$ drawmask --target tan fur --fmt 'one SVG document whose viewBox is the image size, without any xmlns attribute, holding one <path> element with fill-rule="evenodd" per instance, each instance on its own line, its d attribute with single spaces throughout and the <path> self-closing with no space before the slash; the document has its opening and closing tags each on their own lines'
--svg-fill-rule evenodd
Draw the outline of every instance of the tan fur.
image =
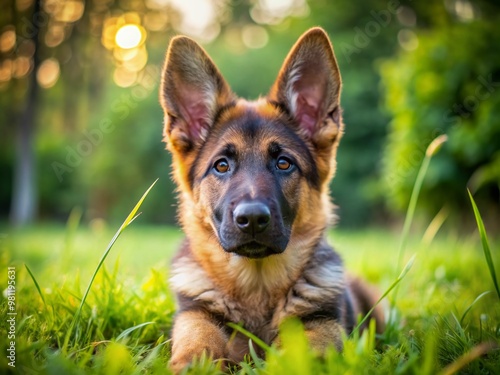
<svg viewBox="0 0 500 375">
<path fill-rule="evenodd" d="M 173 156 L 174 176 L 179 188 L 179 218 L 187 239 L 173 263 L 170 282 L 172 289 L 177 293 L 181 307 L 174 324 L 171 368 L 176 374 L 204 352 L 215 358 L 238 363 L 248 351 L 248 341 L 244 336 L 228 334 L 226 322 L 239 323 L 268 344 L 276 343 L 279 324 L 291 316 L 303 317 L 307 335 L 313 348 L 322 353 L 329 344 L 342 349 L 341 335 L 351 324 L 356 315 L 367 311 L 366 305 L 375 302 L 371 291 L 360 282 L 346 278 L 340 259 L 324 240 L 325 231 L 333 216 L 329 192 L 329 183 L 336 170 L 336 152 L 343 130 L 340 105 L 341 78 L 329 39 L 323 30 L 316 28 L 305 33 L 291 50 L 268 97 L 252 102 L 236 98 L 210 58 L 195 42 L 185 37 L 174 37 L 167 54 L 160 97 L 165 113 L 165 140 Z M 294 218 L 290 227 L 284 226 L 279 235 L 289 238 L 284 252 L 258 259 L 251 258 L 224 251 L 214 218 L 218 215 L 215 208 L 233 204 L 223 200 L 235 194 L 250 200 L 273 197 L 275 186 L 268 180 L 274 176 L 265 167 L 271 145 L 285 142 L 286 153 L 300 165 L 301 174 L 294 173 L 280 183 L 280 195 L 293 210 Z M 231 145 L 236 151 L 241 164 L 252 161 L 231 178 L 233 184 L 206 171 L 221 154 L 220 145 Z M 383 317 L 377 310 L 374 315 L 379 328 L 383 326 Z M 285 139 L 281 132 L 285 130 L 294 132 Z M 326 319 L 321 318 L 321 313 L 330 314 Z M 329 316 L 338 313 L 339 317 L 334 319 Z M 270 203 L 274 213 L 276 203 Z M 255 133 L 250 138 L 246 131 Z"/>
<path fill-rule="evenodd" d="M 173 344 L 170 365 L 172 371 L 178 373 L 194 358 L 204 353 L 212 356 L 216 358 L 224 358 L 226 355 L 226 347 L 227 337 L 224 335 L 216 324 L 212 322 L 208 316 L 202 312 L 196 312 L 190 311 L 178 316 L 176 322 L 172 335 Z M 184 345 L 188 342 L 188 346 Z M 177 347 L 181 347 L 180 351 Z"/>
</svg>

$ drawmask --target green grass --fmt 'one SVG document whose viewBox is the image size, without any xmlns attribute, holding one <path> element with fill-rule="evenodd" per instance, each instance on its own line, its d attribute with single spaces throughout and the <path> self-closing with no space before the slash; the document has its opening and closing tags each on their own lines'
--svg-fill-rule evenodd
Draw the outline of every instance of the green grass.
<svg viewBox="0 0 500 375">
<path fill-rule="evenodd" d="M 167 284 L 169 260 L 182 239 L 182 233 L 177 228 L 141 227 L 139 220 L 122 233 L 97 275 L 81 312 L 78 334 L 65 340 L 87 286 L 114 231 L 101 225 L 75 229 L 68 244 L 68 229 L 55 226 L 44 226 L 18 231 L 2 230 L 0 268 L 5 271 L 8 266 L 16 267 L 17 303 L 16 371 L 20 373 L 73 374 L 165 374 L 169 352 L 168 336 L 175 310 L 174 301 Z M 251 354 L 246 363 L 232 370 L 242 374 L 399 373 L 452 373 L 457 365 L 465 373 L 494 373 L 500 366 L 500 354 L 497 346 L 500 341 L 500 303 L 484 257 L 479 233 L 474 232 L 458 236 L 452 234 L 437 236 L 431 244 L 424 244 L 417 234 L 408 238 L 406 263 L 412 254 L 417 253 L 413 266 L 400 283 L 394 325 L 397 336 L 379 338 L 376 344 L 373 332 L 346 338 L 344 352 L 339 354 L 331 350 L 323 360 L 316 359 L 307 349 L 299 325 L 293 322 L 283 328 L 283 349 L 270 348 L 265 362 Z M 384 291 L 394 282 L 397 271 L 399 234 L 381 230 L 369 230 L 357 232 L 333 231 L 329 234 L 330 241 L 343 256 L 347 268 L 353 273 L 362 275 Z M 202 358 L 190 371 L 194 373 L 218 373 L 217 364 Z M 0 372 L 11 371 L 7 364 L 6 354 L 0 357 Z M 7 351 L 7 340 L 2 339 L 0 346 L 3 354 Z M 1 313 L 5 317 L 7 305 L 2 296 Z M 492 251 L 492 259 L 499 270 L 498 254 Z M 490 249 L 498 249 L 498 242 L 490 240 Z M 3 319 L 1 327 L 3 339 L 7 328 Z M 2 285 L 6 285 L 6 272 L 2 271 Z"/>
</svg>

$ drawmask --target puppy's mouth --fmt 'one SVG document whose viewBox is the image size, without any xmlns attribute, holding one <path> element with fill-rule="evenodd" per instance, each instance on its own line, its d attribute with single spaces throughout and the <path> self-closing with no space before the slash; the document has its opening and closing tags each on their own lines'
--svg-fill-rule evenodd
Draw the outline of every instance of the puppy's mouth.
<svg viewBox="0 0 500 375">
<path fill-rule="evenodd" d="M 251 241 L 249 242 L 232 248 L 226 249 L 227 252 L 234 253 L 238 255 L 252 259 L 260 259 L 265 258 L 269 256 L 281 253 L 285 251 L 275 247 L 270 247 L 256 241 Z"/>
</svg>

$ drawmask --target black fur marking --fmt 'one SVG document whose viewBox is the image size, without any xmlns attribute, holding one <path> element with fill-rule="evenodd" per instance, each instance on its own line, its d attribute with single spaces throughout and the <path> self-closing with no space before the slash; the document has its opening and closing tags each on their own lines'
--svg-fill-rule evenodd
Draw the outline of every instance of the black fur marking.
<svg viewBox="0 0 500 375">
<path fill-rule="evenodd" d="M 279 102 L 271 100 L 268 100 L 269 105 L 270 104 L 277 109 L 286 116 L 290 118 L 291 118 L 291 115 L 289 110 L 287 106 Z"/>
<path fill-rule="evenodd" d="M 281 146 L 279 144 L 275 142 L 271 142 L 268 147 L 268 151 L 272 158 L 274 159 L 278 158 L 278 157 L 282 150 Z"/>
<path fill-rule="evenodd" d="M 214 125 L 218 123 L 223 114 L 236 105 L 236 102 L 233 101 L 218 108 L 213 118 L 213 120 L 212 122 Z"/>
<path fill-rule="evenodd" d="M 193 163 L 190 169 L 189 168 L 188 177 L 188 182 L 190 187 L 193 188 L 194 182 L 195 177 L 196 163 Z"/>
<path fill-rule="evenodd" d="M 235 144 L 229 143 L 223 149 L 221 153 L 223 155 L 229 157 L 227 158 L 232 158 L 236 159 L 237 155 L 237 152 Z"/>
<path fill-rule="evenodd" d="M 322 319 L 340 321 L 342 314 L 342 312 L 337 301 L 333 300 L 323 304 L 316 311 L 297 317 L 304 323 L 305 323 Z"/>
<path fill-rule="evenodd" d="M 210 317 L 212 321 L 218 325 L 224 326 L 230 321 L 226 319 L 225 314 L 219 313 L 214 313 L 210 308 L 209 303 L 205 302 L 196 301 L 191 297 L 186 296 L 181 293 L 177 293 L 177 298 L 179 309 L 177 313 L 189 311 L 200 311 L 206 314 Z"/>
<path fill-rule="evenodd" d="M 347 291 L 344 292 L 345 314 L 345 319 L 346 331 L 348 334 L 352 332 L 356 323 L 356 318 L 354 315 L 354 309 L 351 297 Z"/>
<path fill-rule="evenodd" d="M 262 121 L 261 118 L 250 118 L 245 121 L 242 127 L 243 134 L 244 134 L 246 138 L 251 139 L 255 139 L 258 133 L 261 126 Z"/>
</svg>

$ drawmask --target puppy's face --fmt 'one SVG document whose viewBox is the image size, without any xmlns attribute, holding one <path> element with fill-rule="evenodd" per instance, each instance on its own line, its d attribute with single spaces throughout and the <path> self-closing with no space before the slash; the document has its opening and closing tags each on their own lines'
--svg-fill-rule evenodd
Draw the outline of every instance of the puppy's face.
<svg viewBox="0 0 500 375">
<path fill-rule="evenodd" d="M 279 109 L 265 101 L 252 106 L 242 101 L 226 109 L 213 129 L 209 134 L 193 168 L 192 184 L 198 204 L 210 219 L 210 226 L 217 235 L 222 248 L 226 251 L 253 258 L 259 258 L 285 251 L 289 241 L 293 223 L 299 210 L 301 192 L 319 187 L 318 173 L 312 156 L 306 144 L 290 127 L 287 119 Z"/>
<path fill-rule="evenodd" d="M 284 252 L 296 232 L 314 226 L 323 230 L 327 220 L 328 182 L 335 169 L 334 155 L 342 129 L 339 104 L 340 78 L 331 46 L 325 33 L 319 29 L 312 29 L 299 40 L 288 56 L 268 97 L 254 102 L 239 100 L 234 96 L 211 60 L 196 43 L 185 37 L 174 38 L 170 46 L 163 75 L 161 98 L 166 118 L 165 137 L 174 158 L 174 174 L 181 191 L 181 217 L 184 227 L 189 220 L 201 221 L 207 236 L 215 236 L 224 251 L 251 258 L 261 258 Z"/>
</svg>

